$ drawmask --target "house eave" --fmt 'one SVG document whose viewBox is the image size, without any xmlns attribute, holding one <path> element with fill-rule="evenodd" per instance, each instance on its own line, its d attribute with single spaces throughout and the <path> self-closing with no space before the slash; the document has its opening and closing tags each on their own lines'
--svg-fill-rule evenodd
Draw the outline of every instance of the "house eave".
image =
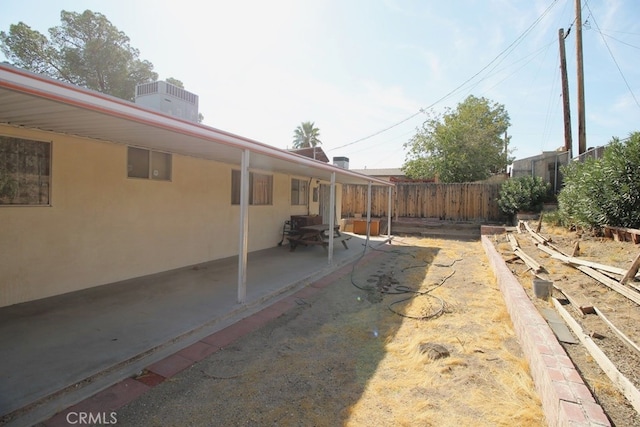
<svg viewBox="0 0 640 427">
<path fill-rule="evenodd" d="M 183 120 L 141 107 L 133 103 L 55 80 L 4 64 L 0 64 L 0 123 L 21 127 L 41 130 L 130 145 L 227 163 L 240 165 L 242 152 L 248 149 L 251 154 L 251 168 L 294 175 L 308 176 L 329 181 L 332 174 L 336 174 L 335 182 L 343 184 L 361 184 L 370 182 L 375 185 L 393 185 L 388 182 L 317 161 L 250 139 L 208 126 Z"/>
</svg>

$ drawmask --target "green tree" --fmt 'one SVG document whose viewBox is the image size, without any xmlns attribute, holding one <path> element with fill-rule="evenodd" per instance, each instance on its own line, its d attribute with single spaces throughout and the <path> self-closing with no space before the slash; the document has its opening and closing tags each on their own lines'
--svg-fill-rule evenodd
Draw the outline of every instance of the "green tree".
<svg viewBox="0 0 640 427">
<path fill-rule="evenodd" d="M 139 51 L 130 45 L 130 39 L 113 25 L 104 15 L 87 10 L 81 14 L 62 10 L 61 15 L 62 25 L 48 29 L 50 39 L 22 22 L 10 26 L 9 32 L 0 31 L 0 49 L 13 64 L 21 68 L 124 99 L 133 100 L 136 84 L 157 80 L 158 76 L 153 70 L 152 62 L 139 59 Z"/>
<path fill-rule="evenodd" d="M 319 139 L 320 133 L 319 129 L 314 127 L 314 122 L 304 122 L 296 128 L 294 132 L 293 143 L 293 148 L 303 148 L 314 147 L 323 143 Z"/>
<path fill-rule="evenodd" d="M 470 182 L 486 179 L 493 173 L 504 171 L 514 158 L 509 156 L 508 144 L 510 139 L 505 134 L 510 124 L 510 118 L 504 106 L 486 99 L 469 96 L 453 110 L 449 109 L 441 116 L 435 116 L 425 121 L 422 127 L 404 147 L 408 152 L 402 169 L 408 177 L 416 179 L 437 177 L 441 182 Z"/>
</svg>

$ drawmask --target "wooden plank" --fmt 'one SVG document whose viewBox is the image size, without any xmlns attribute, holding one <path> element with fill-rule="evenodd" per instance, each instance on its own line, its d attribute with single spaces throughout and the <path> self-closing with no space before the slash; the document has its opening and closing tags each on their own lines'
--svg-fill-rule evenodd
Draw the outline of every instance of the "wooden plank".
<svg viewBox="0 0 640 427">
<path fill-rule="evenodd" d="M 515 255 L 519 257 L 528 267 L 530 267 L 534 274 L 539 273 L 543 269 L 541 265 L 530 256 L 523 251 L 520 247 L 515 236 L 512 234 L 507 234 L 507 238 L 510 244 Z"/>
<path fill-rule="evenodd" d="M 536 240 L 538 243 L 545 244 L 551 241 L 547 238 L 542 236 L 536 232 L 529 226 L 528 222 L 524 222 L 524 226 L 534 240 Z"/>
<path fill-rule="evenodd" d="M 636 411 L 640 413 L 640 393 L 636 387 L 619 371 L 611 361 L 590 337 L 583 331 L 581 327 L 562 306 L 554 297 L 553 299 L 554 305 L 567 324 L 589 352 L 594 359 L 605 373 L 628 400 Z"/>
<path fill-rule="evenodd" d="M 519 244 L 516 238 L 513 234 L 509 233 L 508 235 L 507 233 L 507 239 L 509 242 L 511 246 L 513 251 L 515 251 L 519 246 Z"/>
<path fill-rule="evenodd" d="M 553 258 L 561 261 L 568 264 L 575 265 L 585 266 L 590 267 L 594 269 L 603 271 L 619 275 L 623 275 L 628 271 L 623 269 L 616 267 L 597 263 L 566 255 L 560 253 L 556 250 L 552 249 L 552 246 L 538 244 L 537 247 L 548 254 Z"/>
<path fill-rule="evenodd" d="M 623 275 L 628 271 L 617 267 L 610 266 L 589 261 L 574 257 L 567 256 L 561 255 L 552 255 L 552 257 L 560 260 L 566 263 L 571 264 L 590 267 L 594 269 L 603 271 L 608 272 L 619 275 Z"/>
<path fill-rule="evenodd" d="M 631 280 L 635 277 L 640 267 L 640 252 L 633 262 L 630 268 L 621 280 L 620 283 L 625 284 Z"/>
<path fill-rule="evenodd" d="M 565 297 L 574 308 L 582 313 L 583 315 L 595 313 L 594 307 L 589 305 L 585 305 L 579 304 L 575 298 L 564 291 L 560 288 L 554 285 L 554 289 L 555 289 L 560 293 L 565 296 Z"/>
<path fill-rule="evenodd" d="M 515 248 L 514 253 L 524 261 L 526 265 L 530 267 L 534 273 L 538 273 L 543 270 L 542 266 L 536 261 L 528 255 L 520 248 Z"/>
<path fill-rule="evenodd" d="M 636 344 L 621 331 L 612 323 L 611 323 L 601 311 L 594 307 L 594 312 L 598 315 L 600 319 L 604 321 L 607 325 L 630 349 L 640 356 L 640 347 Z"/>
<path fill-rule="evenodd" d="M 587 266 L 577 266 L 576 268 L 597 280 L 601 283 L 605 285 L 631 300 L 640 305 L 640 293 L 630 289 L 620 284 L 612 279 L 597 271 Z"/>
<path fill-rule="evenodd" d="M 604 235 L 607 237 L 613 237 L 614 240 L 625 241 L 630 240 L 634 243 L 640 243 L 640 230 L 634 228 L 614 227 L 607 225 L 604 228 Z"/>
<path fill-rule="evenodd" d="M 587 265 L 580 265 L 584 261 L 577 258 L 571 257 L 561 254 L 545 245 L 539 244 L 538 243 L 537 248 L 548 254 L 553 258 L 569 264 L 588 275 L 633 301 L 640 305 L 640 293 L 634 291 L 626 287 L 591 267 L 588 265 L 594 265 L 611 269 L 615 269 L 614 267 L 593 263 L 586 261 Z"/>
</svg>

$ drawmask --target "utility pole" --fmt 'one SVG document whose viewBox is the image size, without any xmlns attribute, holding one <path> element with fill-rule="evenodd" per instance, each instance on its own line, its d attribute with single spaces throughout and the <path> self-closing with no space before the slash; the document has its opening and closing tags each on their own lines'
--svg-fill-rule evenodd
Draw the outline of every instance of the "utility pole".
<svg viewBox="0 0 640 427">
<path fill-rule="evenodd" d="M 571 154 L 572 146 L 572 137 L 571 126 L 570 107 L 569 90 L 567 72 L 565 45 L 565 38 L 564 31 L 561 27 L 559 31 L 560 59 L 562 87 L 563 108 L 564 118 L 564 149 Z"/>
<path fill-rule="evenodd" d="M 509 139 L 507 131 L 505 129 L 504 140 L 504 172 L 507 173 L 508 171 L 508 145 Z"/>
<path fill-rule="evenodd" d="M 583 0 L 575 0 L 576 16 L 576 40 L 577 62 L 577 73 L 578 107 L 578 154 L 581 155 L 586 151 L 586 134 L 585 111 L 584 79 L 583 64 L 582 31 L 581 2 Z"/>
</svg>

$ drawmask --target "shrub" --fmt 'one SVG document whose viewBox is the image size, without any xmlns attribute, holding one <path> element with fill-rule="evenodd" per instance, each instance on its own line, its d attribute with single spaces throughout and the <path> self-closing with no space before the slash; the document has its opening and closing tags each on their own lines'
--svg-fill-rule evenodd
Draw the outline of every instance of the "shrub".
<svg viewBox="0 0 640 427">
<path fill-rule="evenodd" d="M 559 211 L 557 210 L 551 210 L 553 211 L 544 212 L 542 219 L 543 222 L 548 225 L 558 227 L 562 227 L 565 225 L 562 217 Z"/>
<path fill-rule="evenodd" d="M 560 212 L 566 224 L 587 228 L 597 228 L 607 225 L 634 228 L 640 228 L 640 132 L 634 132 L 624 143 L 615 137 L 605 149 L 602 160 L 589 159 L 583 163 L 573 162 L 563 168 L 564 186 L 558 198 Z"/>
<path fill-rule="evenodd" d="M 545 182 L 540 177 L 524 176 L 510 179 L 503 183 L 500 189 L 498 203 L 502 212 L 511 217 L 518 212 L 540 212 L 549 190 L 549 184 Z"/>
</svg>

